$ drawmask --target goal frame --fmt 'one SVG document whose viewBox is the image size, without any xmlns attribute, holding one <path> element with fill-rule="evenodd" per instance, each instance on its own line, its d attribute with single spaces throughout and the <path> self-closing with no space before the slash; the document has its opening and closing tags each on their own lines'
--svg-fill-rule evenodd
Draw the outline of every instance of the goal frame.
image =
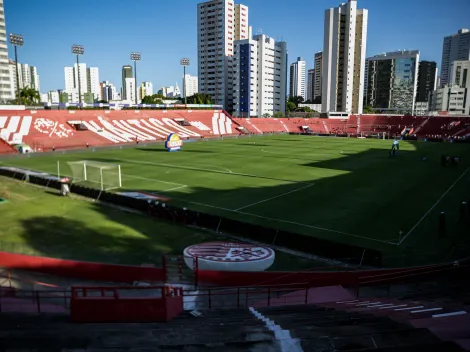
<svg viewBox="0 0 470 352">
<path fill-rule="evenodd" d="M 103 191 L 114 190 L 112 189 L 122 188 L 122 183 L 121 164 L 116 164 L 118 165 L 112 164 L 106 165 L 106 163 L 92 162 L 94 168 L 99 168 L 99 180 L 100 190 Z M 105 187 L 104 177 L 103 170 L 117 167 L 117 174 L 118 182 L 117 186 Z M 95 182 L 97 181 L 92 181 L 88 180 L 88 171 L 87 166 L 90 162 L 86 160 L 81 161 L 74 161 L 66 162 L 69 166 L 72 164 L 81 164 L 83 167 L 83 178 L 78 181 L 79 182 L 84 181 Z M 61 179 L 60 168 L 60 161 L 57 161 L 57 175 L 59 180 Z M 72 175 L 69 175 L 75 180 L 75 175 L 72 169 Z"/>
</svg>

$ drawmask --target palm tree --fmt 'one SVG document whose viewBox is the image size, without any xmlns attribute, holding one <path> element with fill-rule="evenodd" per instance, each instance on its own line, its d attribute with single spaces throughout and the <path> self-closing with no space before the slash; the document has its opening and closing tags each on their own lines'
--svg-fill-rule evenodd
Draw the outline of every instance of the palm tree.
<svg viewBox="0 0 470 352">
<path fill-rule="evenodd" d="M 38 91 L 33 88 L 27 87 L 24 88 L 20 90 L 20 102 L 26 105 L 34 105 L 40 102 L 40 95 Z"/>
</svg>

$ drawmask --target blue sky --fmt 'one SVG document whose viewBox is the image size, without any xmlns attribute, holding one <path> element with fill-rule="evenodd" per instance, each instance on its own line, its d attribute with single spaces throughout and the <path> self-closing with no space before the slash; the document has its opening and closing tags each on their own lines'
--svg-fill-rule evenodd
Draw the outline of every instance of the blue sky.
<svg viewBox="0 0 470 352">
<path fill-rule="evenodd" d="M 192 65 L 187 69 L 190 74 L 197 74 L 196 9 L 197 0 L 4 0 L 7 33 L 23 33 L 25 44 L 19 51 L 19 60 L 38 67 L 42 92 L 65 87 L 63 67 L 72 65 L 74 61 L 70 46 L 75 43 L 85 45 L 85 56 L 80 59 L 89 66 L 100 67 L 100 80 L 108 80 L 120 88 L 121 66 L 130 63 L 129 55 L 131 51 L 139 51 L 143 55 L 138 67 L 138 82 L 145 80 L 153 82 L 155 90 L 164 85 L 173 85 L 181 80 L 182 72 L 179 62 L 181 57 L 190 57 Z M 470 0 L 358 0 L 358 7 L 369 9 L 369 22 L 367 52 L 368 56 L 398 49 L 420 49 L 422 60 L 436 61 L 440 65 L 443 36 L 455 33 L 460 28 L 470 28 Z M 244 0 L 239 2 L 249 6 L 249 21 L 255 35 L 259 30 L 277 40 L 287 40 L 290 63 L 301 55 L 307 62 L 307 68 L 313 68 L 313 53 L 322 50 L 324 9 L 338 5 L 342 1 L 332 0 Z M 14 57 L 10 47 L 10 58 Z"/>
</svg>

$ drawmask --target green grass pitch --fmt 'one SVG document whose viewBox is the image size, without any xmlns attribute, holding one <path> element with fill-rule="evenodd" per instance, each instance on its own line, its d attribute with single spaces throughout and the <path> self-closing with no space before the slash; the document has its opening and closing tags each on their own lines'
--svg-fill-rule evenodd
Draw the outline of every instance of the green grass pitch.
<svg viewBox="0 0 470 352">
<path fill-rule="evenodd" d="M 326 239 L 356 244 L 384 251 L 390 264 L 407 264 L 446 259 L 459 254 L 468 242 L 465 232 L 466 224 L 459 222 L 459 202 L 470 199 L 469 144 L 411 142 L 401 141 L 399 155 L 389 159 L 390 140 L 277 135 L 186 143 L 181 152 L 169 153 L 161 145 L 107 150 L 100 149 L 21 158 L 11 158 L 0 160 L 4 164 L 53 173 L 57 173 L 57 161 L 61 162 L 61 175 L 71 174 L 67 169 L 67 162 L 83 160 L 117 164 L 121 165 L 123 190 L 154 192 L 170 198 L 170 203 L 206 212 Z M 447 213 L 448 235 L 445 239 L 438 236 L 438 215 L 442 210 Z M 457 167 L 441 167 L 440 160 L 441 154 L 458 155 L 461 161 Z"/>
</svg>

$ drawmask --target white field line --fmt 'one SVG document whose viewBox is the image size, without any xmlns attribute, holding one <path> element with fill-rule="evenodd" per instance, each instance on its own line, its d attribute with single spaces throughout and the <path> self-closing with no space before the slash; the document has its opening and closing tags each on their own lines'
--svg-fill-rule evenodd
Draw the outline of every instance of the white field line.
<svg viewBox="0 0 470 352">
<path fill-rule="evenodd" d="M 396 244 L 368 237 L 361 236 L 348 233 L 316 226 L 304 224 L 286 220 L 275 218 L 268 217 L 251 213 L 240 211 L 235 210 L 217 206 L 207 204 L 173 197 L 172 199 L 181 201 L 187 203 L 225 211 L 240 214 L 254 217 L 266 220 L 294 225 L 307 228 L 343 235 L 367 240 L 382 243 L 391 244 L 395 245 Z"/>
<path fill-rule="evenodd" d="M 308 182 L 302 181 L 293 180 L 279 179 L 273 177 L 265 176 L 261 176 L 252 174 L 233 172 L 232 171 L 228 172 L 208 169 L 193 167 L 182 164 L 177 164 L 157 163 L 138 160 L 120 159 L 116 158 L 111 160 L 119 161 L 127 163 L 136 164 L 149 165 L 165 167 L 171 167 L 180 168 L 198 171 L 214 172 L 222 174 L 238 176 L 243 176 L 257 178 L 262 178 L 281 181 L 292 183 L 296 183 L 310 185 L 314 184 Z"/>
<path fill-rule="evenodd" d="M 132 163 L 139 163 L 153 165 L 158 166 L 179 167 L 183 167 L 187 169 L 190 169 L 198 171 L 209 171 L 214 172 L 214 171 L 222 173 L 236 174 L 238 173 L 235 173 L 231 170 L 227 168 L 218 166 L 217 165 L 203 164 L 198 164 L 202 166 L 207 166 L 218 169 L 220 170 L 214 170 L 195 167 L 189 166 L 182 164 L 174 165 L 176 164 L 157 163 L 147 162 L 138 160 L 118 159 L 113 159 L 115 160 L 127 162 Z M 222 170 L 224 171 L 219 171 Z"/>
<path fill-rule="evenodd" d="M 284 193 L 279 195 L 262 200 L 245 206 L 239 208 L 234 211 L 239 211 L 246 208 L 259 204 L 275 199 L 294 193 L 312 186 L 315 184 L 309 184 L 309 185 Z"/>
<path fill-rule="evenodd" d="M 182 186 L 175 187 L 168 189 L 166 189 L 160 192 L 166 192 L 173 191 L 179 189 L 185 188 L 189 186 L 186 185 L 182 185 Z"/>
<path fill-rule="evenodd" d="M 465 175 L 469 170 L 470 168 L 469 166 L 457 179 L 442 195 L 434 204 L 421 218 L 410 230 L 398 243 L 397 245 L 401 245 L 407 238 L 421 223 L 429 214 L 441 201 L 453 188 Z"/>
<path fill-rule="evenodd" d="M 126 174 L 123 174 L 121 175 L 129 178 L 140 179 L 149 181 L 154 182 L 158 182 L 166 184 L 173 185 L 181 187 L 187 187 L 187 185 L 179 183 L 164 181 L 157 179 L 153 178 L 149 178 L 138 176 Z"/>
</svg>

